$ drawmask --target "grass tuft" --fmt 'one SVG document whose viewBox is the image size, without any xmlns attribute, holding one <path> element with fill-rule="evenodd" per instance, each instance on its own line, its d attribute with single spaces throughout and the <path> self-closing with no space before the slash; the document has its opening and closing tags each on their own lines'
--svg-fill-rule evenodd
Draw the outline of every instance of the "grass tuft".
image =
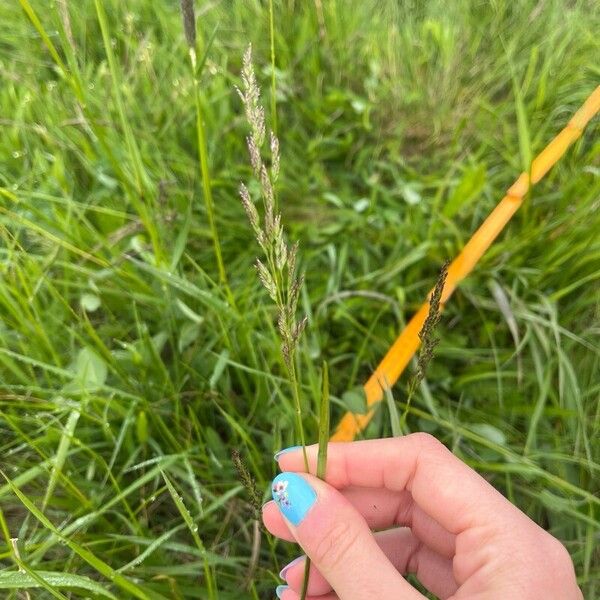
<svg viewBox="0 0 600 600">
<path fill-rule="evenodd" d="M 432 285 L 435 265 L 458 253 L 520 171 L 569 120 L 598 82 L 600 16 L 593 0 L 509 3 L 377 1 L 189 3 L 196 15 L 183 24 L 180 4 L 134 0 L 127 2 L 0 2 L 0 448 L 7 480 L 0 482 L 0 598 L 115 597 L 240 600 L 272 599 L 278 565 L 292 556 L 292 548 L 260 534 L 230 453 L 236 447 L 261 492 L 274 475 L 273 450 L 299 442 L 298 405 L 306 439 L 318 439 L 323 390 L 319 364 L 329 364 L 331 424 L 349 409 L 364 410 L 361 386 Z M 528 193 L 526 203 L 453 296 L 435 330 L 435 355 L 408 407 L 409 378 L 390 388 L 364 435 L 373 438 L 400 433 L 398 413 L 405 414 L 405 431 L 429 430 L 564 544 L 572 555 L 585 597 L 599 597 L 600 455 L 598 284 L 600 277 L 600 153 L 597 118 L 552 170 Z M 236 93 L 243 52 L 252 43 L 256 86 L 265 90 L 264 138 L 252 165 L 243 135 L 245 112 Z M 278 304 L 264 299 L 294 287 L 296 307 L 281 320 L 289 333 L 308 316 L 310 323 L 284 361 Z M 268 257 L 255 238 L 284 228 Z M 295 367 L 298 397 L 290 386 L 287 363 Z M 254 267 L 257 253 L 265 270 L 261 284 Z M 242 206 L 237 196 L 240 180 L 246 185 Z M 271 214 L 262 199 L 271 186 Z M 18 537 L 19 565 L 11 540 Z"/>
</svg>

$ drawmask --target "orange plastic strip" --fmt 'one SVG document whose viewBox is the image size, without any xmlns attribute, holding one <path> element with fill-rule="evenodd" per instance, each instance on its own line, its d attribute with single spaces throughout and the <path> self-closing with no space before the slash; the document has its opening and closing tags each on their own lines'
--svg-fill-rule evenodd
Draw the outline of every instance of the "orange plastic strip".
<svg viewBox="0 0 600 600">
<path fill-rule="evenodd" d="M 398 337 L 364 386 L 368 411 L 364 414 L 345 413 L 332 437 L 332 441 L 351 441 L 366 428 L 374 414 L 375 405 L 383 399 L 384 385 L 391 386 L 396 382 L 421 344 L 418 335 L 428 314 L 430 292 L 425 301 Z M 530 175 L 523 172 L 507 193 L 473 235 L 456 258 L 449 265 L 447 277 L 441 300 L 442 307 L 462 280 L 470 273 L 477 263 L 521 205 L 530 185 Z M 600 110 L 600 86 L 598 86 L 561 132 L 549 143 L 533 161 L 531 167 L 531 184 L 537 183 L 563 155 L 571 144 L 579 137 L 587 124 Z"/>
</svg>

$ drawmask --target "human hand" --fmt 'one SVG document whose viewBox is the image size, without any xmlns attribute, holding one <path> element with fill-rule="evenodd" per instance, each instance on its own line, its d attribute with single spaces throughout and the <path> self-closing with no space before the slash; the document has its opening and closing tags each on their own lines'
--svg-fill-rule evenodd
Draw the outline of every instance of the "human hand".
<svg viewBox="0 0 600 600">
<path fill-rule="evenodd" d="M 398 438 L 329 444 L 325 482 L 305 473 L 302 448 L 287 449 L 276 457 L 283 472 L 273 482 L 274 500 L 263 506 L 263 520 L 268 530 L 277 537 L 298 543 L 312 560 L 307 595 L 308 600 L 423 599 L 422 595 L 403 578 L 402 574 L 413 573 L 428 590 L 443 599 L 522 600 L 578 600 L 583 598 L 576 582 L 572 560 L 563 545 L 514 506 L 484 479 L 428 434 L 418 433 Z M 300 557 L 281 570 L 288 586 L 280 586 L 276 594 L 284 600 L 298 600 L 302 586 L 305 557 Z M 309 446 L 307 450 L 311 472 L 316 472 L 318 446 Z"/>
</svg>

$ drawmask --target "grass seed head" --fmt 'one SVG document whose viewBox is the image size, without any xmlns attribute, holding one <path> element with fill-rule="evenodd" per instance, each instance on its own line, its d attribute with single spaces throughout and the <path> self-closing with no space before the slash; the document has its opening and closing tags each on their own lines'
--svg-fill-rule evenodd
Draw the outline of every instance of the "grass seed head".
<svg viewBox="0 0 600 600">
<path fill-rule="evenodd" d="M 260 90 L 256 80 L 255 74 L 252 62 L 252 48 L 249 44 L 244 54 L 242 70 L 241 74 L 243 86 L 243 91 L 238 88 L 238 92 L 243 102 L 247 120 L 251 128 L 251 140 L 259 151 L 264 142 L 266 129 L 264 108 L 260 104 Z"/>
<path fill-rule="evenodd" d="M 258 180 L 264 213 L 263 226 L 247 187 L 243 182 L 240 186 L 240 195 L 242 203 L 258 242 L 265 254 L 264 260 L 257 260 L 256 267 L 260 280 L 277 306 L 278 310 L 278 327 L 281 337 L 286 343 L 287 353 L 291 354 L 294 344 L 303 328 L 296 327 L 295 315 L 299 293 L 304 278 L 295 276 L 296 263 L 298 248 L 297 243 L 289 248 L 286 242 L 280 215 L 276 210 L 274 183 L 279 173 L 280 165 L 279 141 L 274 133 L 270 131 L 269 144 L 271 159 L 270 169 L 266 165 L 261 152 L 265 137 L 264 109 L 260 104 L 260 89 L 257 82 L 252 63 L 251 47 L 249 46 L 244 55 L 242 73 L 242 89 L 238 89 L 238 93 L 243 103 L 246 116 L 251 132 L 247 139 L 248 152 L 255 177 Z"/>
<path fill-rule="evenodd" d="M 273 182 L 277 181 L 279 175 L 280 165 L 280 160 L 279 141 L 275 134 L 271 131 L 270 137 L 271 159 L 271 177 Z"/>
<path fill-rule="evenodd" d="M 233 464 L 236 470 L 239 481 L 245 488 L 249 498 L 249 502 L 252 509 L 254 519 L 260 521 L 262 502 L 262 498 L 255 480 L 250 473 L 237 449 L 232 449 L 231 454 Z"/>
<path fill-rule="evenodd" d="M 260 102 L 260 91 L 253 68 L 250 45 L 244 54 L 241 78 L 243 88 L 237 90 L 243 104 L 250 131 L 247 142 L 251 166 L 259 186 L 264 216 L 262 224 L 246 186 L 242 184 L 240 188 L 241 201 L 264 255 L 263 260 L 257 260 L 256 265 L 259 278 L 277 308 L 277 329 L 279 334 L 281 352 L 296 403 L 297 427 L 303 446 L 305 441 L 300 413 L 300 389 L 296 368 L 295 357 L 301 335 L 307 323 L 307 318 L 296 322 L 296 313 L 303 277 L 295 274 L 298 248 L 298 244 L 287 245 L 280 215 L 277 211 L 275 191 L 275 185 L 280 169 L 280 155 L 279 142 L 273 131 L 269 133 L 270 166 L 266 164 L 262 152 L 266 135 L 265 114 Z"/>
<path fill-rule="evenodd" d="M 196 45 L 196 26 L 195 19 L 194 0 L 181 0 L 180 5 L 182 14 L 185 37 L 190 48 L 195 49 Z"/>
<path fill-rule="evenodd" d="M 269 270 L 258 257 L 255 264 L 259 278 L 263 286 L 267 291 L 269 295 L 274 302 L 277 302 L 277 287 L 274 279 L 272 274 Z"/>
<path fill-rule="evenodd" d="M 433 357 L 436 346 L 439 342 L 439 338 L 434 334 L 441 317 L 441 298 L 447 276 L 449 263 L 447 260 L 443 265 L 430 298 L 428 315 L 418 335 L 421 341 L 421 346 L 417 360 L 417 370 L 409 386 L 409 395 L 411 396 L 424 378 L 428 366 Z"/>
</svg>

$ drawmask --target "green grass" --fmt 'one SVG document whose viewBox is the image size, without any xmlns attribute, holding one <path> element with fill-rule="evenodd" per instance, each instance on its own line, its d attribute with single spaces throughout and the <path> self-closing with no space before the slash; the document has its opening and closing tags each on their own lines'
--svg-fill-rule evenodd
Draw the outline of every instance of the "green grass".
<svg viewBox="0 0 600 600">
<path fill-rule="evenodd" d="M 36 28 L 17 0 L 0 3 L 0 452 L 5 479 L 0 480 L 0 587 L 5 598 L 22 598 L 28 585 L 33 598 L 61 598 L 105 597 L 207 598 L 213 581 L 219 598 L 271 598 L 277 571 L 293 550 L 259 533 L 230 459 L 237 447 L 264 493 L 275 470 L 272 451 L 294 442 L 294 405 L 285 378 L 272 311 L 252 266 L 258 251 L 236 192 L 240 181 L 249 179 L 243 112 L 236 93 L 243 50 L 252 41 L 265 106 L 276 107 L 283 162 L 277 197 L 291 238 L 300 240 L 301 267 L 308 275 L 300 309 L 311 318 L 299 351 L 306 431 L 311 442 L 319 438 L 320 364 L 329 363 L 332 423 L 357 399 L 351 392 L 363 382 L 432 285 L 443 261 L 454 256 L 526 164 L 565 123 L 600 80 L 600 16 L 592 0 L 397 3 L 331 0 L 319 16 L 315 2 L 273 2 L 273 74 L 269 2 L 198 3 L 198 34 L 208 52 L 199 77 L 210 181 L 203 185 L 198 158 L 195 90 L 177 2 L 68 1 L 72 34 L 65 28 L 59 4 L 30 0 L 40 25 Z M 531 193 L 525 205 L 449 303 L 438 332 L 442 340 L 424 382 L 410 404 L 406 427 L 431 431 L 569 547 L 586 598 L 600 593 L 600 443 L 599 374 L 600 148 L 597 118 L 566 156 Z M 221 283 L 203 191 L 209 182 L 228 288 Z M 384 402 L 365 436 L 391 436 L 390 413 Z M 399 415 L 405 410 L 408 375 L 392 390 Z"/>
</svg>

